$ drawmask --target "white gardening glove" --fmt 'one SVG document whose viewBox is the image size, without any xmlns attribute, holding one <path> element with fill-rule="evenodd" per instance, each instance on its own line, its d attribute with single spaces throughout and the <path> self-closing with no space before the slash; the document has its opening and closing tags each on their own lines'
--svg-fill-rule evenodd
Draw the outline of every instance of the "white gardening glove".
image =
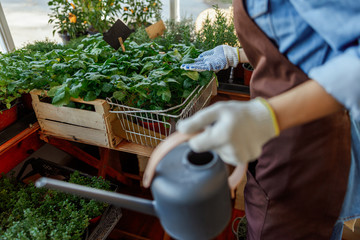
<svg viewBox="0 0 360 240">
<path fill-rule="evenodd" d="M 221 45 L 209 50 L 204 52 L 200 54 L 193 64 L 182 64 L 181 68 L 186 70 L 199 71 L 218 71 L 232 67 L 236 67 L 240 61 L 240 57 L 239 48 L 226 45 Z"/>
<path fill-rule="evenodd" d="M 236 165 L 240 163 L 244 164 L 259 157 L 262 151 L 262 146 L 269 140 L 279 134 L 279 129 L 275 115 L 271 107 L 264 98 L 257 98 L 248 102 L 232 101 L 220 102 L 215 104 L 200 111 L 191 117 L 178 122 L 177 127 L 178 131 L 184 133 L 193 133 L 205 130 L 193 138 L 189 142 L 190 147 L 196 152 L 201 152 L 211 150 L 217 152 L 224 162 L 232 165 Z"/>
</svg>

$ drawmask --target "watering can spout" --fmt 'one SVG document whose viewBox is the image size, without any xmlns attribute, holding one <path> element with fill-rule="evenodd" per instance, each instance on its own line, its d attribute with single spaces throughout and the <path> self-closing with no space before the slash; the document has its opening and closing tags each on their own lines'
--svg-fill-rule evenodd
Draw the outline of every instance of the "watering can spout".
<svg viewBox="0 0 360 240">
<path fill-rule="evenodd" d="M 66 182 L 44 177 L 42 177 L 36 181 L 35 186 L 39 188 L 44 187 L 51 189 L 60 191 L 72 194 L 91 199 L 93 199 L 120 207 L 139 212 L 155 216 L 157 216 L 154 206 L 154 201 L 144 199 L 123 194 L 92 188 L 76 184 Z"/>
</svg>

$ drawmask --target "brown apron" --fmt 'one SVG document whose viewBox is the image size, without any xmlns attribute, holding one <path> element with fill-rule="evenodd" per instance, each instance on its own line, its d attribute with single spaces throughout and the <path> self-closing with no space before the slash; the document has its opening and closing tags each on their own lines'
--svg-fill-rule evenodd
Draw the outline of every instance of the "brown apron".
<svg viewBox="0 0 360 240">
<path fill-rule="evenodd" d="M 257 161 L 249 165 L 248 178 L 245 190 L 245 209 L 248 222 L 248 239 L 272 239 L 277 240 L 286 239 L 329 239 L 335 222 L 340 212 L 346 189 L 350 164 L 350 128 L 349 119 L 346 113 L 343 111 L 327 117 L 296 127 L 283 131 L 280 136 L 270 141 L 264 146 L 262 154 Z M 302 83 L 308 79 L 307 75 L 289 61 L 278 50 L 247 14 L 242 0 L 233 0 L 235 26 L 240 41 L 251 63 L 255 68 L 251 81 L 251 98 L 259 96 L 267 98 L 277 95 Z"/>
</svg>

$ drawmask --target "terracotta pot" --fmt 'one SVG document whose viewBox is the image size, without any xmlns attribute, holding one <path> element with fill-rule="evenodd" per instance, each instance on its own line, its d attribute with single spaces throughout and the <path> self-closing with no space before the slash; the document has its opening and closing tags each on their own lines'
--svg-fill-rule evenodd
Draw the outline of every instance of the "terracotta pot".
<svg viewBox="0 0 360 240">
<path fill-rule="evenodd" d="M 0 110 L 0 131 L 1 131 L 13 123 L 17 120 L 17 104 L 14 104 L 10 109 L 6 109 Z"/>
<path fill-rule="evenodd" d="M 242 65 L 242 66 L 244 70 L 244 85 L 249 86 L 250 84 L 251 77 L 253 72 L 253 68 L 249 63 L 245 63 L 243 64 Z"/>
</svg>

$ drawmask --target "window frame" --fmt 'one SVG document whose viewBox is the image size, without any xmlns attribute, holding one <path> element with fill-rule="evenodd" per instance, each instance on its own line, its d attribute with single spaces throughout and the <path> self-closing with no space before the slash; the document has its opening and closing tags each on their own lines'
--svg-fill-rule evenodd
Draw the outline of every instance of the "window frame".
<svg viewBox="0 0 360 240">
<path fill-rule="evenodd" d="M 2 6 L 0 2 L 0 44 L 2 52 L 6 52 L 5 53 L 13 51 L 15 48 L 14 42 L 8 25 L 5 16 Z"/>
</svg>

